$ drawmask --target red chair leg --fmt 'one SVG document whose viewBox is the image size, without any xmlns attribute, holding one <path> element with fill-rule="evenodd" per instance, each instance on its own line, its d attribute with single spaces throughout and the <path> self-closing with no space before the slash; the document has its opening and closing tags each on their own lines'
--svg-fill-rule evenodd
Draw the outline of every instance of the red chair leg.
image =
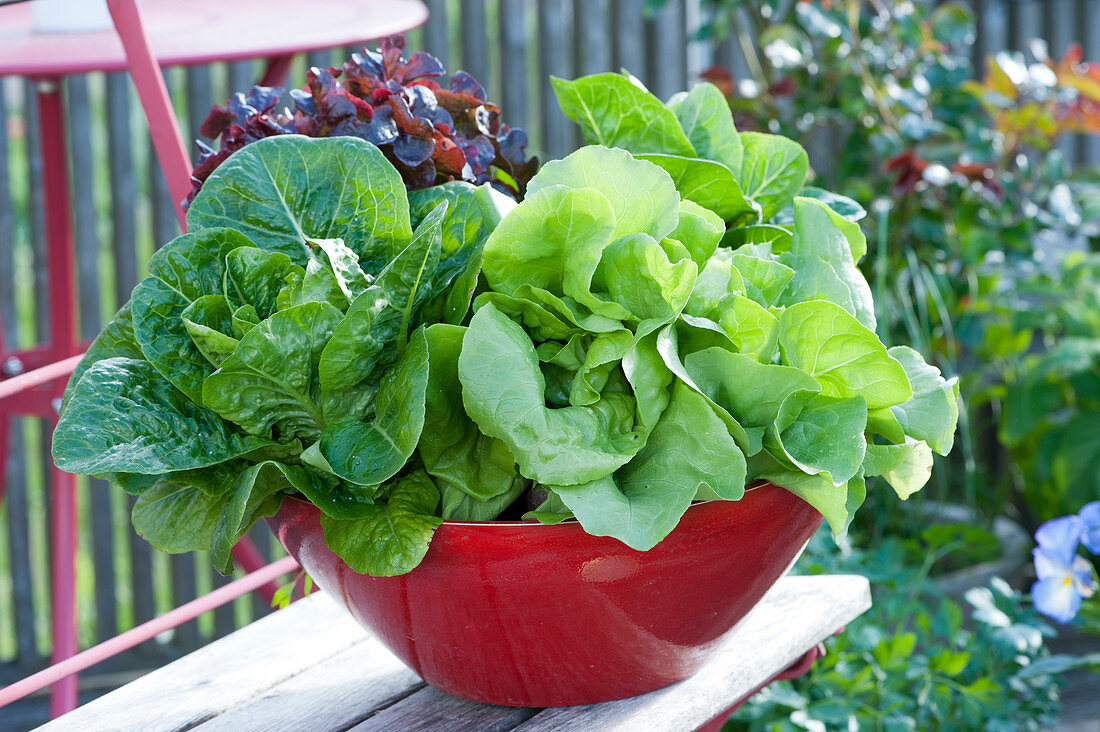
<svg viewBox="0 0 1100 732">
<path fill-rule="evenodd" d="M 55 664 L 76 654 L 78 650 L 76 618 L 76 576 L 77 520 L 76 477 L 53 468 L 51 475 L 50 499 L 52 508 L 51 519 L 51 623 L 53 643 L 51 663 Z M 51 690 L 49 708 L 51 718 L 55 718 L 78 707 L 78 677 L 74 674 L 55 683 Z"/>
</svg>

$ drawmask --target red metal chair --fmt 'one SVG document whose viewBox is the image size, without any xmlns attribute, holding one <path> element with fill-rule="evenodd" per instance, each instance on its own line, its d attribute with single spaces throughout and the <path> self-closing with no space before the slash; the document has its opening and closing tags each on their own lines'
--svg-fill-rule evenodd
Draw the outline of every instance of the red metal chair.
<svg viewBox="0 0 1100 732">
<path fill-rule="evenodd" d="M 46 233 L 50 293 L 49 338 L 45 344 L 21 352 L 7 348 L 0 329 L 0 502 L 4 497 L 10 417 L 23 416 L 46 418 L 56 424 L 58 403 L 68 378 L 88 345 L 77 339 L 75 311 L 75 282 L 72 259 L 72 236 L 63 115 L 59 88 L 55 85 L 39 88 L 38 107 L 42 138 L 43 180 L 51 206 L 64 214 L 47 216 Z M 50 481 L 51 523 L 49 532 L 52 551 L 50 568 L 52 649 L 49 681 L 36 688 L 54 683 L 50 701 L 51 718 L 77 707 L 77 678 L 74 672 L 92 664 L 61 664 L 77 654 L 76 583 L 77 514 L 75 476 L 53 468 Z M 129 68 L 150 128 L 154 149 L 167 181 L 181 227 L 186 228 L 182 204 L 190 190 L 192 168 L 164 81 L 143 26 L 136 0 L 106 0 L 115 26 L 126 53 Z M 234 583 L 178 609 L 199 614 L 220 604 L 207 601 L 230 587 L 259 592 L 270 601 L 276 589 L 273 579 L 293 569 L 293 561 L 282 560 L 270 566 L 282 571 L 254 574 L 267 563 L 247 538 L 234 548 L 234 559 L 253 577 L 265 577 L 264 582 Z M 101 645 L 121 650 L 117 641 L 134 645 L 169 627 L 159 618 Z M 261 83 L 277 84 L 287 72 L 290 56 L 272 59 Z M 91 649 L 80 656 L 98 660 L 112 654 Z M 190 618 L 171 614 L 178 624 Z"/>
</svg>

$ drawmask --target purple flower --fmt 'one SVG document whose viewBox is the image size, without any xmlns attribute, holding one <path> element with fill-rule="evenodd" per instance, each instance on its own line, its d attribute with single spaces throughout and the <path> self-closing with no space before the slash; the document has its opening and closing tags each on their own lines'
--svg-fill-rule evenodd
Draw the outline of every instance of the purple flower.
<svg viewBox="0 0 1100 732">
<path fill-rule="evenodd" d="M 1086 521 L 1079 516 L 1068 516 L 1049 521 L 1040 526 L 1035 536 L 1038 546 L 1033 552 L 1037 581 L 1032 588 L 1032 601 L 1037 610 L 1044 615 L 1061 623 L 1069 622 L 1076 615 L 1084 598 L 1091 597 L 1096 589 L 1090 563 L 1076 554 L 1078 545 L 1086 531 Z"/>
<path fill-rule="evenodd" d="M 1083 524 L 1080 541 L 1091 553 L 1100 555 L 1100 501 L 1095 501 L 1085 505 L 1078 514 Z"/>
</svg>

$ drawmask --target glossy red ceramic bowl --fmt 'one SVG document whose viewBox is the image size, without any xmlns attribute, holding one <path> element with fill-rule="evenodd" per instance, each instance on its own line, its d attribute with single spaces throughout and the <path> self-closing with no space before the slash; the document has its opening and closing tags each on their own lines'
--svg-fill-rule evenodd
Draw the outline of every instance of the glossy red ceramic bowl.
<svg viewBox="0 0 1100 732">
<path fill-rule="evenodd" d="M 376 578 L 353 572 L 324 544 L 316 506 L 290 498 L 269 522 L 286 548 L 321 586 L 428 683 L 451 694 L 493 704 L 543 707 L 593 703 L 637 695 L 680 681 L 697 670 L 720 641 L 788 568 L 823 519 L 819 513 L 792 493 L 770 485 L 753 488 L 738 502 L 713 501 L 694 504 L 669 536 L 649 552 L 636 552 L 613 538 L 588 536 L 574 520 L 550 527 L 530 522 L 445 522 L 435 534 L 424 562 L 404 576 Z"/>
</svg>

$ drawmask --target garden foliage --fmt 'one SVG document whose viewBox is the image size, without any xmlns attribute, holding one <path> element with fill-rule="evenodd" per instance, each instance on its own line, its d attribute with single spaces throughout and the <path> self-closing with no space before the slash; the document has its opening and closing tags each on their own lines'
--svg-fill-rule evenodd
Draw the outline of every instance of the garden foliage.
<svg viewBox="0 0 1100 732">
<path fill-rule="evenodd" d="M 966 592 L 965 604 L 944 595 L 927 576 L 931 563 L 911 565 L 899 540 L 890 538 L 869 550 L 830 547 L 818 537 L 812 543 L 798 570 L 813 573 L 859 573 L 871 579 L 875 602 L 870 611 L 850 624 L 842 634 L 826 641 L 827 652 L 802 679 L 774 682 L 741 708 L 724 728 L 725 732 L 853 729 L 1005 732 L 1048 729 L 1055 724 L 1060 707 L 1056 674 L 1077 664 L 1071 657 L 1051 655 L 1043 640 L 1055 633 L 1026 602 L 1026 598 L 999 579 Z M 931 554 L 947 549 L 940 545 Z"/>
</svg>

